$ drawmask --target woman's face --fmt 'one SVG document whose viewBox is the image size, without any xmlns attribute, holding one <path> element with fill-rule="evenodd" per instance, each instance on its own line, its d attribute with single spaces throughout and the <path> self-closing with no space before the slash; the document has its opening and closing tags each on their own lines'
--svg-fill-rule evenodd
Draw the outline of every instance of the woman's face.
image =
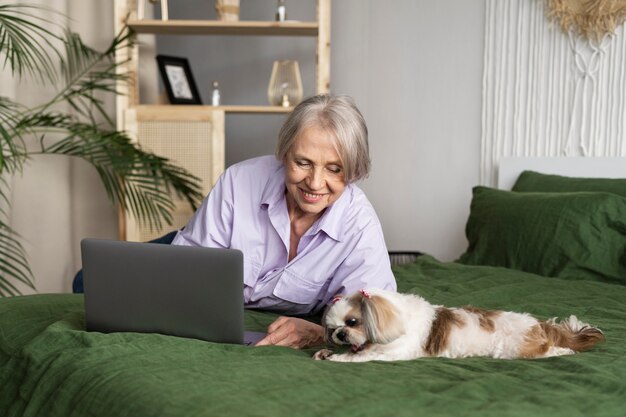
<svg viewBox="0 0 626 417">
<path fill-rule="evenodd" d="M 291 213 L 295 210 L 297 215 L 312 215 L 319 217 L 325 209 L 335 202 L 341 195 L 346 186 L 342 161 L 333 144 L 334 142 L 329 132 L 313 126 L 304 129 L 296 139 L 287 154 L 285 162 L 286 170 L 287 203 Z"/>
</svg>

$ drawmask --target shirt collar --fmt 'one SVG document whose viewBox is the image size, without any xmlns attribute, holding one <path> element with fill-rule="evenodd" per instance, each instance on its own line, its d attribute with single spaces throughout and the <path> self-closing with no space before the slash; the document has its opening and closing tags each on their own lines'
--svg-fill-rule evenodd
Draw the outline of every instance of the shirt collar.
<svg viewBox="0 0 626 417">
<path fill-rule="evenodd" d="M 271 206 L 275 204 L 281 200 L 281 198 L 284 198 L 285 192 L 285 166 L 281 163 L 277 170 L 272 174 L 266 184 L 261 196 L 261 205 Z"/>
<path fill-rule="evenodd" d="M 353 190 L 353 185 L 348 183 L 339 199 L 326 209 L 323 215 L 316 221 L 305 235 L 314 235 L 321 231 L 325 233 L 331 238 L 340 242 L 343 235 L 343 226 L 345 223 L 345 213 L 350 201 Z M 285 168 L 282 164 L 281 167 L 271 176 L 265 187 L 261 196 L 261 205 L 271 207 L 280 202 L 285 198 L 286 187 L 285 184 Z"/>
<path fill-rule="evenodd" d="M 334 240 L 341 241 L 343 236 L 343 227 L 346 222 L 345 216 L 351 197 L 353 185 L 348 184 L 345 188 L 340 198 L 327 208 L 321 218 L 315 222 L 307 234 L 316 234 L 321 230 Z"/>
</svg>

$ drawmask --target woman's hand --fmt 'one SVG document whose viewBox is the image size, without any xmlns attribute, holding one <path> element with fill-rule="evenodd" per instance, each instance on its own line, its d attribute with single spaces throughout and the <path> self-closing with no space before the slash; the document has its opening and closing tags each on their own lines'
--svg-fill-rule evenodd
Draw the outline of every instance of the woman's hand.
<svg viewBox="0 0 626 417">
<path fill-rule="evenodd" d="M 291 347 L 296 349 L 305 348 L 311 346 L 318 345 L 323 343 L 323 330 L 321 326 L 303 319 L 281 316 L 268 327 L 267 336 L 256 344 L 256 346 L 264 346 L 271 345 Z"/>
</svg>

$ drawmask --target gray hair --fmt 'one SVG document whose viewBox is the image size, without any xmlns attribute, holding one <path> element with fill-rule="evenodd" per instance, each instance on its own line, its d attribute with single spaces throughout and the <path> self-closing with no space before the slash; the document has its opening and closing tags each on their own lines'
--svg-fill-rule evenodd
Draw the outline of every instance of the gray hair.
<svg viewBox="0 0 626 417">
<path fill-rule="evenodd" d="M 288 152 L 298 136 L 304 129 L 313 125 L 331 132 L 335 140 L 335 146 L 343 164 L 345 182 L 350 183 L 365 178 L 369 173 L 371 163 L 369 154 L 368 133 L 365 120 L 351 97 L 343 95 L 336 95 L 322 94 L 310 97 L 298 104 L 289 116 L 281 128 L 279 134 L 276 155 L 279 160 L 285 161 Z"/>
</svg>

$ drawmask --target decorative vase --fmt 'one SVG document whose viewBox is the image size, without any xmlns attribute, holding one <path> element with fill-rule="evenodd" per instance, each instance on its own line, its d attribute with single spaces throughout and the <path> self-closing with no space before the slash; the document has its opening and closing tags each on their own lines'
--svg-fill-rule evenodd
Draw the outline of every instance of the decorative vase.
<svg viewBox="0 0 626 417">
<path fill-rule="evenodd" d="M 270 80 L 268 88 L 268 99 L 271 105 L 288 107 L 297 105 L 302 99 L 303 91 L 299 66 L 298 62 L 293 60 L 282 60 L 280 61 L 274 61 Z"/>
<path fill-rule="evenodd" d="M 217 11 L 218 19 L 222 21 L 238 21 L 240 8 L 239 6 L 240 2 L 239 0 L 216 0 L 215 6 Z"/>
</svg>

